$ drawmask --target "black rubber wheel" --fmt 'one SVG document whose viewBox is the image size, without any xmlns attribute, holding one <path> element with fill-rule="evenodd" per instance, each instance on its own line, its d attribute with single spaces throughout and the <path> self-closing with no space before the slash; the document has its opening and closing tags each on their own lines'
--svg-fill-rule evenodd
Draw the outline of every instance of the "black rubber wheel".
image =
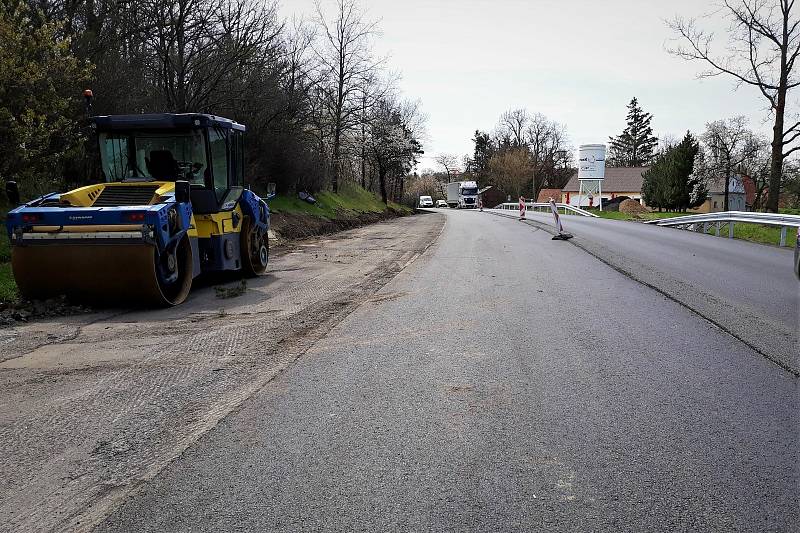
<svg viewBox="0 0 800 533">
<path fill-rule="evenodd" d="M 269 241 L 266 231 L 262 233 L 258 231 L 258 227 L 250 223 L 249 217 L 245 217 L 242 225 L 241 238 L 242 270 L 247 276 L 254 277 L 261 275 L 266 271 L 269 259 Z"/>
<path fill-rule="evenodd" d="M 182 303 L 190 293 L 193 277 L 193 266 L 191 245 L 188 238 L 184 237 L 176 247 L 174 254 L 166 254 L 154 256 L 156 279 L 161 296 L 160 304 L 166 306 L 176 305 Z"/>
</svg>

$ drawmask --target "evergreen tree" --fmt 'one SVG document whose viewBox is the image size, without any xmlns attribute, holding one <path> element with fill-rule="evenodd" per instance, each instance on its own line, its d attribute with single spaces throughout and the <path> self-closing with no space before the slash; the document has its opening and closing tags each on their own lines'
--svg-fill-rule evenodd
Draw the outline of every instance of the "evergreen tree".
<svg viewBox="0 0 800 533">
<path fill-rule="evenodd" d="M 700 151 L 699 143 L 688 131 L 682 141 L 677 145 L 668 147 L 657 156 L 650 169 L 643 174 L 642 196 L 646 204 L 652 207 L 682 210 L 700 205 L 705 201 L 707 194 L 704 182 L 698 173 L 694 172 L 696 159 Z"/>
<path fill-rule="evenodd" d="M 627 126 L 618 137 L 610 137 L 609 164 L 613 166 L 636 167 L 648 164 L 653 158 L 654 152 L 659 140 L 654 136 L 650 125 L 652 118 L 651 113 L 645 113 L 639 105 L 635 96 L 628 105 Z"/>
<path fill-rule="evenodd" d="M 474 173 L 479 179 L 485 178 L 488 174 L 490 161 L 495 152 L 495 146 L 490 134 L 476 130 L 473 138 L 474 148 L 474 152 L 473 157 L 470 161 L 470 171 Z"/>
</svg>

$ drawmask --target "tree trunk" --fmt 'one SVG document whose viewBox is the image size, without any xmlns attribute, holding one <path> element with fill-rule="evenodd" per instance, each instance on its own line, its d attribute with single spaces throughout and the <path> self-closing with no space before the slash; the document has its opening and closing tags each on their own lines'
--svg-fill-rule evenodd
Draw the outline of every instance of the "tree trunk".
<svg viewBox="0 0 800 533">
<path fill-rule="evenodd" d="M 784 116 L 788 86 L 787 57 L 789 44 L 788 39 L 788 12 L 783 15 L 783 40 L 781 50 L 781 73 L 777 93 L 777 100 L 775 108 L 775 123 L 773 128 L 772 155 L 770 168 L 769 189 L 766 207 L 767 211 L 778 212 L 779 197 L 782 178 L 783 162 Z"/>
<path fill-rule="evenodd" d="M 379 174 L 379 181 L 381 197 L 383 203 L 386 204 L 388 199 L 386 184 L 386 177 L 387 171 L 379 168 L 378 172 Z"/>
<path fill-rule="evenodd" d="M 362 147 L 361 166 L 361 186 L 362 188 L 366 188 L 366 157 L 364 153 L 364 149 Z"/>
<path fill-rule="evenodd" d="M 768 194 L 766 205 L 766 210 L 772 212 L 778 212 L 779 197 L 782 178 L 783 156 L 783 138 L 784 118 L 786 91 L 782 76 L 781 88 L 778 93 L 778 104 L 775 110 L 775 123 L 773 129 L 772 152 L 769 181 Z"/>
<path fill-rule="evenodd" d="M 362 188 L 366 188 L 366 149 L 365 144 L 366 133 L 365 126 L 366 104 L 366 99 L 365 94 L 362 93 L 362 106 L 361 129 L 361 184 Z"/>
<path fill-rule="evenodd" d="M 338 124 L 337 124 L 334 135 L 332 165 L 331 181 L 333 193 L 338 192 L 338 187 L 340 163 L 341 130 Z"/>
<path fill-rule="evenodd" d="M 731 169 L 727 166 L 724 178 L 725 180 L 724 194 L 723 205 L 723 211 L 727 212 L 729 210 L 728 205 L 729 207 L 729 193 L 730 175 Z"/>
</svg>

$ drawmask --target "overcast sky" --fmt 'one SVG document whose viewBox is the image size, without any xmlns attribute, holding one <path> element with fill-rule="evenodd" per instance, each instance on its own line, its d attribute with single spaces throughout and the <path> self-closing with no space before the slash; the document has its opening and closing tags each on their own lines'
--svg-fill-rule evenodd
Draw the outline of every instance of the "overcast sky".
<svg viewBox="0 0 800 533">
<path fill-rule="evenodd" d="M 635 95 L 645 110 L 655 115 L 652 124 L 656 135 L 681 136 L 687 129 L 700 134 L 706 122 L 741 114 L 750 117 L 752 128 L 766 131 L 764 101 L 755 90 L 744 86 L 737 91 L 730 78 L 695 79 L 702 66 L 677 59 L 664 51 L 673 35 L 664 22 L 678 14 L 688 17 L 706 15 L 714 10 L 715 3 L 696 0 L 372 0 L 362 2 L 369 18 L 379 20 L 382 34 L 376 40 L 376 54 L 389 54 L 389 65 L 401 74 L 400 86 L 404 97 L 418 99 L 428 118 L 423 167 L 435 167 L 430 158 L 443 152 L 461 155 L 473 152 L 471 138 L 476 129 L 491 130 L 504 110 L 523 107 L 565 124 L 573 144 L 606 143 L 609 136 L 619 134 L 625 125 L 626 105 Z M 282 0 L 283 15 L 314 15 L 313 0 Z M 718 15 L 702 23 L 724 36 L 725 25 Z M 323 5 L 332 6 L 334 0 L 323 0 Z"/>
</svg>

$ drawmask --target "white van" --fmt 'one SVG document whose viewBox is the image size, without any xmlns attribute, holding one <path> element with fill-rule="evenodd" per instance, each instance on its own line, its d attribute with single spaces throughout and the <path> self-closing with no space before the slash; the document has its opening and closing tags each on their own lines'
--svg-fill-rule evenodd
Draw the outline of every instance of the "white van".
<svg viewBox="0 0 800 533">
<path fill-rule="evenodd" d="M 419 199 L 419 207 L 421 208 L 430 207 L 434 207 L 434 204 L 431 196 L 420 196 Z"/>
</svg>

